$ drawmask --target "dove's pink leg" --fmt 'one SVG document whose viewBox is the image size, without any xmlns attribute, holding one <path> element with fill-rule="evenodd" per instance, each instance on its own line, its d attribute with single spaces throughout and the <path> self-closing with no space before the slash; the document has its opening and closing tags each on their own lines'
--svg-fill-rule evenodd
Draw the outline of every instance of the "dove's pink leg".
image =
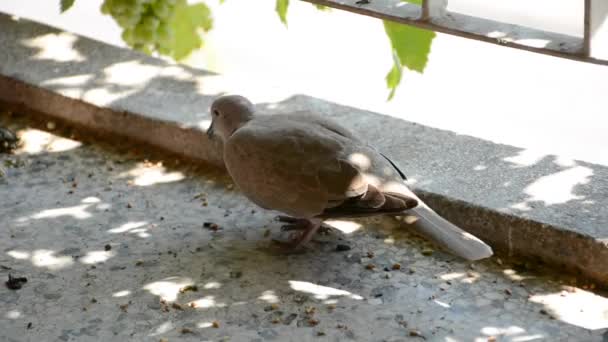
<svg viewBox="0 0 608 342">
<path fill-rule="evenodd" d="M 291 249 L 295 249 L 299 247 L 304 245 L 311 240 L 315 233 L 321 228 L 322 224 L 322 219 L 302 219 L 294 218 L 286 216 L 280 216 L 275 220 L 279 221 L 289 223 L 288 225 L 284 225 L 282 228 L 283 231 L 298 230 L 301 232 L 295 237 L 288 242 L 279 241 L 275 240 L 275 242 L 280 244 Z"/>
<path fill-rule="evenodd" d="M 290 242 L 291 247 L 295 249 L 299 247 L 304 245 L 309 242 L 317 231 L 321 226 L 321 219 L 311 219 L 307 221 L 307 225 L 297 237 Z"/>
<path fill-rule="evenodd" d="M 309 227 L 310 220 L 306 219 L 296 218 L 288 216 L 278 215 L 280 216 L 275 217 L 275 221 L 279 222 L 288 223 L 281 226 L 281 231 L 284 231 L 305 230 Z M 327 234 L 332 231 L 332 227 L 321 222 L 318 232 Z"/>
</svg>

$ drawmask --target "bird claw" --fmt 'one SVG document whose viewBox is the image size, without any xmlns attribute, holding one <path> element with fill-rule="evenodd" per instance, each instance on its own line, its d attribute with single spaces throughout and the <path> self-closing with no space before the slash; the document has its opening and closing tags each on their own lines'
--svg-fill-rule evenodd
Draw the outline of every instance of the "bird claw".
<svg viewBox="0 0 608 342">
<path fill-rule="evenodd" d="M 278 222 L 291 223 L 295 223 L 303 220 L 301 219 L 300 219 L 288 216 L 280 215 L 277 216 L 273 219 Z"/>
<path fill-rule="evenodd" d="M 280 229 L 283 232 L 297 231 L 301 231 L 307 229 L 308 229 L 308 224 L 304 222 L 300 223 L 299 221 L 298 223 L 282 225 Z M 318 229 L 318 233 L 326 235 L 330 234 L 334 229 L 334 228 L 328 225 L 322 223 Z"/>
<path fill-rule="evenodd" d="M 282 232 L 285 232 L 294 231 L 306 229 L 306 226 L 304 225 L 292 224 L 288 224 L 286 225 L 282 225 L 280 229 L 281 229 Z"/>
</svg>

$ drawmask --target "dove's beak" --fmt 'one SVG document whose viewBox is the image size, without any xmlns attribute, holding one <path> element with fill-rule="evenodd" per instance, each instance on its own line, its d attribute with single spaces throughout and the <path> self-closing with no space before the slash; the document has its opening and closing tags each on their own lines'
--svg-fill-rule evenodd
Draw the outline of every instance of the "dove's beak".
<svg viewBox="0 0 608 342">
<path fill-rule="evenodd" d="M 211 124 L 207 130 L 206 133 L 209 139 L 213 139 L 214 135 L 213 124 L 212 122 Z"/>
</svg>

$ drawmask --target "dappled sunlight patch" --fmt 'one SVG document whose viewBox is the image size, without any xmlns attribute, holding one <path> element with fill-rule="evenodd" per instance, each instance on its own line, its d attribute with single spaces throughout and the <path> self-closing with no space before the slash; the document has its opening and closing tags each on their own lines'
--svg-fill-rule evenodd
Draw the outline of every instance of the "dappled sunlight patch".
<svg viewBox="0 0 608 342">
<path fill-rule="evenodd" d="M 326 220 L 328 221 L 324 221 L 324 223 L 340 231 L 345 234 L 351 234 L 358 230 L 362 228 L 362 225 L 356 222 L 343 220 Z"/>
<path fill-rule="evenodd" d="M 203 83 L 203 79 L 207 78 L 200 75 L 195 75 L 187 69 L 182 66 L 178 64 L 174 64 L 172 65 L 168 65 L 159 70 L 159 76 L 166 77 L 186 82 L 199 82 Z"/>
<path fill-rule="evenodd" d="M 25 46 L 39 49 L 38 53 L 31 57 L 32 59 L 39 60 L 50 60 L 60 62 L 68 62 L 72 63 L 77 62 L 82 62 L 87 59 L 73 47 L 75 42 L 78 40 L 78 37 L 72 34 L 64 32 L 60 33 L 49 33 L 33 38 L 23 40 L 22 43 Z"/>
<path fill-rule="evenodd" d="M 513 167 L 516 168 L 528 167 L 533 165 L 537 163 L 544 158 L 547 154 L 540 151 L 529 149 L 520 151 L 517 155 L 509 157 L 503 158 L 503 161 L 509 162 L 515 164 Z"/>
<path fill-rule="evenodd" d="M 462 283 L 468 284 L 472 284 L 479 280 L 481 278 L 481 274 L 479 272 L 469 271 L 468 273 L 467 271 L 466 277 L 461 280 Z"/>
<path fill-rule="evenodd" d="M 205 131 L 211 126 L 211 120 L 207 119 L 201 119 L 203 120 L 199 120 L 196 124 L 196 128 L 197 127 L 202 130 Z"/>
<path fill-rule="evenodd" d="M 511 339 L 512 342 L 518 342 L 537 341 L 543 340 L 545 339 L 545 335 L 543 334 L 532 334 L 530 335 L 516 336 Z"/>
<path fill-rule="evenodd" d="M 122 291 L 118 291 L 112 294 L 112 297 L 118 298 L 127 296 L 131 294 L 131 291 L 127 290 L 120 290 Z"/>
<path fill-rule="evenodd" d="M 546 311 L 553 317 L 562 321 L 584 328 L 594 330 L 608 328 L 608 298 L 580 289 L 575 288 L 573 292 L 564 291 L 559 293 L 539 294 L 530 297 L 529 301 L 543 305 Z"/>
<path fill-rule="evenodd" d="M 524 280 L 534 278 L 533 276 L 524 276 L 520 274 L 518 274 L 515 270 L 511 269 L 504 269 L 503 272 L 504 275 L 508 278 L 513 281 L 519 282 Z"/>
<path fill-rule="evenodd" d="M 546 48 L 551 42 L 550 40 L 544 39 L 540 39 L 536 38 L 532 39 L 533 38 L 529 38 L 525 39 L 515 39 L 514 41 L 517 43 L 528 46 L 536 48 Z"/>
<path fill-rule="evenodd" d="M 338 289 L 330 287 L 318 285 L 313 283 L 302 281 L 298 281 L 290 280 L 289 283 L 292 289 L 296 291 L 309 293 L 309 294 L 313 295 L 315 299 L 325 300 L 331 297 L 346 297 L 357 300 L 361 300 L 364 298 L 362 296 L 343 290 Z"/>
<path fill-rule="evenodd" d="M 577 165 L 576 161 L 570 158 L 557 155 L 559 156 L 555 156 L 555 158 L 554 163 L 560 166 L 565 167 L 573 167 L 577 166 Z"/>
<path fill-rule="evenodd" d="M 382 171 L 385 177 L 386 176 L 392 176 L 390 175 L 394 174 L 394 169 L 389 167 L 384 167 Z"/>
<path fill-rule="evenodd" d="M 383 181 L 377 176 L 373 174 L 369 173 L 363 173 L 363 175 L 368 183 L 373 185 L 377 187 L 381 187 L 383 185 Z"/>
<path fill-rule="evenodd" d="M 487 342 L 489 337 L 493 337 L 495 339 L 505 337 L 507 337 L 509 341 L 517 341 L 521 342 L 528 341 L 532 341 L 544 339 L 544 335 L 540 334 L 528 334 L 525 329 L 517 326 L 510 326 L 505 328 L 488 326 L 481 329 L 482 334 L 486 335 L 486 337 L 480 338 L 475 339 L 476 342 Z"/>
<path fill-rule="evenodd" d="M 221 285 L 220 283 L 215 281 L 212 281 L 207 283 L 202 287 L 205 289 L 217 289 L 221 287 Z"/>
<path fill-rule="evenodd" d="M 407 215 L 403 216 L 395 216 L 396 219 L 405 223 L 409 225 L 416 223 L 416 222 L 421 219 L 417 216 L 413 215 Z"/>
<path fill-rule="evenodd" d="M 225 303 L 217 303 L 214 296 L 207 296 L 190 302 L 189 301 L 188 305 L 194 308 L 201 309 L 217 308 L 226 307 Z"/>
<path fill-rule="evenodd" d="M 123 233 L 131 231 L 131 230 L 139 228 L 144 226 L 149 223 L 146 221 L 139 221 L 135 222 L 128 222 L 122 225 L 115 228 L 110 229 L 106 232 L 113 233 Z"/>
<path fill-rule="evenodd" d="M 52 134 L 40 130 L 34 129 L 27 129 L 20 132 L 20 138 L 22 145 L 19 152 L 23 152 L 31 154 L 41 153 L 49 143 L 53 136 Z"/>
<path fill-rule="evenodd" d="M 91 205 L 89 204 L 81 205 L 70 207 L 51 209 L 42 210 L 42 211 L 27 218 L 21 218 L 16 221 L 19 222 L 25 222 L 31 219 L 40 220 L 38 219 L 55 218 L 66 216 L 69 216 L 75 219 L 87 219 L 93 216 L 85 210 Z"/>
<path fill-rule="evenodd" d="M 31 261 L 34 266 L 46 268 L 50 270 L 59 270 L 73 265 L 74 262 L 72 256 L 55 256 L 56 251 L 41 249 L 32 252 Z"/>
<path fill-rule="evenodd" d="M 100 199 L 96 197 L 90 196 L 85 198 L 80 202 L 85 203 L 90 203 L 88 204 L 96 203 L 100 203 L 101 201 Z"/>
<path fill-rule="evenodd" d="M 525 202 L 522 202 L 516 203 L 510 206 L 511 209 L 513 209 L 521 211 L 529 211 L 533 209 L 524 201 Z"/>
<path fill-rule="evenodd" d="M 21 317 L 22 315 L 20 311 L 14 310 L 10 310 L 5 313 L 5 318 L 10 319 L 17 319 Z"/>
<path fill-rule="evenodd" d="M 147 336 L 156 336 L 162 334 L 164 334 L 174 329 L 175 327 L 171 321 L 168 321 L 161 324 L 151 333 Z"/>
<path fill-rule="evenodd" d="M 438 305 L 444 308 L 451 308 L 451 305 L 442 301 L 435 299 L 434 298 L 433 302 Z"/>
<path fill-rule="evenodd" d="M 81 97 L 83 101 L 94 103 L 101 107 L 102 106 L 110 107 L 114 103 L 132 94 L 136 93 L 139 89 L 134 89 L 129 91 L 115 92 L 110 89 L 104 88 L 94 88 L 90 89 L 83 93 Z"/>
<path fill-rule="evenodd" d="M 217 327 L 217 322 L 215 321 L 205 321 L 197 324 L 197 327 L 203 329 L 214 327 Z"/>
<path fill-rule="evenodd" d="M 577 166 L 572 168 L 549 175 L 541 177 L 525 188 L 523 192 L 530 196 L 529 201 L 541 201 L 548 205 L 561 204 L 573 200 L 583 199 L 583 196 L 578 196 L 573 193 L 574 189 L 577 185 L 587 184 L 590 178 L 593 174 L 593 170 L 587 167 Z"/>
<path fill-rule="evenodd" d="M 121 62 L 113 64 L 105 68 L 104 71 L 107 83 L 132 87 L 143 87 L 154 78 L 156 77 L 160 70 L 158 66 L 146 65 L 137 60 L 133 60 L 131 61 Z"/>
<path fill-rule="evenodd" d="M 279 299 L 275 292 L 272 290 L 266 290 L 268 291 L 264 291 L 260 297 L 257 298 L 259 299 L 272 304 L 274 303 L 278 303 L 279 301 Z"/>
<path fill-rule="evenodd" d="M 94 75 L 90 74 L 83 74 L 81 75 L 75 75 L 63 77 L 52 78 L 41 82 L 41 85 L 46 86 L 51 86 L 58 85 L 65 86 L 78 87 L 83 86 L 93 79 Z"/>
<path fill-rule="evenodd" d="M 82 143 L 74 140 L 54 135 L 50 133 L 35 129 L 26 129 L 19 131 L 19 133 L 21 144 L 20 148 L 15 152 L 19 153 L 36 154 L 44 151 L 49 152 L 63 152 L 80 147 Z"/>
<path fill-rule="evenodd" d="M 52 152 L 62 152 L 71 150 L 79 147 L 83 144 L 82 143 L 77 141 L 65 138 L 59 137 L 55 137 L 47 146 L 47 151 Z"/>
<path fill-rule="evenodd" d="M 27 259 L 30 257 L 30 253 L 26 251 L 16 250 L 10 250 L 12 251 L 8 251 L 6 254 L 16 259 L 21 260 Z"/>
<path fill-rule="evenodd" d="M 383 240 L 384 243 L 393 245 L 394 243 L 395 245 L 395 238 L 393 236 L 389 236 Z"/>
<path fill-rule="evenodd" d="M 95 207 L 96 209 L 101 211 L 103 210 L 107 210 L 111 208 L 112 206 L 111 204 L 107 203 L 102 203 L 100 204 Z"/>
<path fill-rule="evenodd" d="M 398 182 L 394 181 L 388 181 L 380 183 L 379 188 L 381 191 L 386 192 L 393 192 L 399 194 L 405 194 L 409 193 L 409 192 L 406 186 L 403 182 L 399 181 Z"/>
<path fill-rule="evenodd" d="M 42 81 L 41 86 L 53 88 L 59 90 L 63 95 L 75 98 L 79 98 L 82 94 L 85 88 L 93 79 L 95 75 L 89 74 L 85 74 L 81 75 L 78 75 L 63 77 L 52 78 L 52 79 Z"/>
<path fill-rule="evenodd" d="M 69 207 L 50 209 L 43 210 L 39 212 L 28 217 L 20 217 L 15 221 L 19 223 L 24 223 L 29 221 L 33 219 L 35 220 L 53 218 L 57 218 L 66 216 L 70 216 L 75 219 L 87 219 L 92 217 L 92 214 L 86 211 L 89 207 L 102 201 L 99 198 L 91 196 L 80 201 L 85 204 Z"/>
<path fill-rule="evenodd" d="M 175 301 L 180 293 L 180 289 L 188 285 L 193 285 L 194 283 L 190 278 L 180 277 L 169 277 L 159 281 L 153 282 L 145 285 L 143 289 L 148 291 L 152 294 L 158 296 L 162 299 L 171 302 Z"/>
<path fill-rule="evenodd" d="M 450 273 L 439 275 L 439 278 L 443 280 L 448 281 L 454 280 L 465 277 L 467 275 L 463 272 L 452 272 Z"/>
<path fill-rule="evenodd" d="M 150 235 L 147 228 L 137 228 L 139 229 L 134 229 L 130 231 L 130 233 L 135 234 L 139 237 L 142 238 L 146 238 L 150 237 Z"/>
<path fill-rule="evenodd" d="M 86 255 L 81 258 L 80 261 L 85 264 L 95 264 L 104 262 L 114 256 L 114 253 L 110 251 L 89 251 Z"/>
<path fill-rule="evenodd" d="M 496 30 L 488 33 L 485 35 L 491 38 L 503 38 L 507 36 L 507 33 L 506 33 L 502 31 L 496 31 Z"/>
<path fill-rule="evenodd" d="M 368 171 L 371 166 L 371 161 L 368 156 L 365 155 L 361 153 L 353 153 L 348 156 L 348 160 L 353 164 L 357 166 L 363 171 Z"/>
<path fill-rule="evenodd" d="M 516 335 L 518 334 L 525 333 L 525 330 L 523 328 L 516 326 L 511 326 L 506 328 L 492 327 L 485 327 L 481 329 L 481 332 L 486 335 L 491 336 L 501 335 L 508 336 Z"/>
<path fill-rule="evenodd" d="M 120 174 L 119 178 L 133 177 L 133 184 L 139 186 L 148 186 L 161 183 L 167 183 L 180 181 L 185 178 L 184 174 L 176 171 L 172 172 L 167 172 L 166 168 L 159 163 L 155 164 L 151 166 L 146 163 L 138 163 L 135 168 L 127 172 Z"/>
</svg>

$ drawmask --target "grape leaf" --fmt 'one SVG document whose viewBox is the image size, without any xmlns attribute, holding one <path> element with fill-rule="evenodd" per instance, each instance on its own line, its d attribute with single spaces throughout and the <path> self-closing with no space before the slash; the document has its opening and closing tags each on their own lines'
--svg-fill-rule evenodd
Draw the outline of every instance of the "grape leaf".
<svg viewBox="0 0 608 342">
<path fill-rule="evenodd" d="M 278 14 L 281 21 L 286 27 L 287 25 L 287 13 L 289 4 L 289 0 L 276 0 L 276 5 L 275 9 Z"/>
<path fill-rule="evenodd" d="M 385 31 L 390 41 L 393 54 L 394 65 L 386 76 L 387 86 L 391 91 L 389 95 L 389 101 L 394 95 L 395 91 L 401 80 L 402 73 L 396 71 L 397 65 L 406 67 L 411 70 L 421 73 L 423 72 L 427 64 L 432 42 L 435 36 L 434 32 L 413 27 L 390 21 L 384 21 L 384 25 Z"/>
<path fill-rule="evenodd" d="M 180 60 L 190 55 L 193 51 L 202 47 L 203 41 L 198 31 L 199 27 L 206 31 L 211 29 L 213 22 L 210 9 L 203 3 L 197 3 L 189 6 L 185 0 L 179 0 L 176 5 L 174 13 L 169 23 L 174 33 L 175 38 L 169 48 L 172 57 L 176 60 Z"/>
<path fill-rule="evenodd" d="M 76 0 L 61 0 L 60 3 L 60 10 L 62 13 L 66 11 L 72 7 L 75 1 Z"/>
</svg>

